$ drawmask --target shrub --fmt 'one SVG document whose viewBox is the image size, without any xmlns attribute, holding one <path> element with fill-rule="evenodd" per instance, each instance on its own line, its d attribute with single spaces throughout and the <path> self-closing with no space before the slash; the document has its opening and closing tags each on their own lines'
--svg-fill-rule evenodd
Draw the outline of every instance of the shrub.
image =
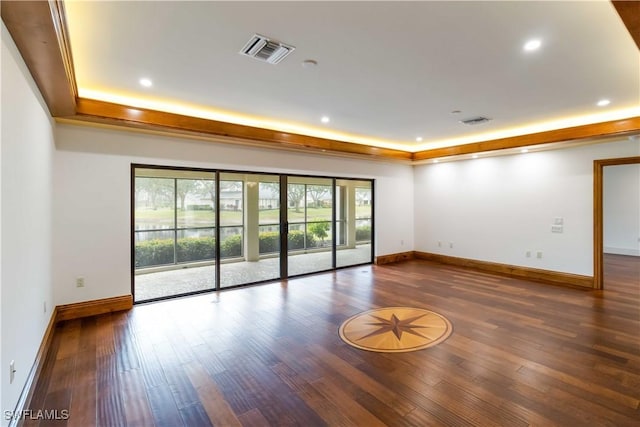
<svg viewBox="0 0 640 427">
<path fill-rule="evenodd" d="M 279 232 L 264 232 L 259 235 L 259 254 L 274 253 L 280 251 L 280 236 Z M 288 235 L 288 250 L 300 250 L 305 249 L 305 235 L 303 230 L 291 230 Z M 312 234 L 307 234 L 307 248 L 314 247 L 316 246 L 316 240 Z"/>
<path fill-rule="evenodd" d="M 174 256 L 174 239 L 153 239 L 135 243 L 135 267 L 139 268 L 171 264 L 175 263 Z M 176 249 L 177 263 L 210 260 L 215 259 L 215 237 L 190 237 L 178 239 Z M 221 243 L 220 254 L 221 258 L 241 257 L 243 253 L 242 249 L 243 243 L 241 234 L 226 237 Z M 259 235 L 259 254 L 274 253 L 280 251 L 280 237 L 279 232 L 264 232 Z M 295 230 L 288 234 L 288 250 L 298 250 L 305 249 L 305 231 Z M 310 232 L 307 236 L 307 248 L 315 247 L 317 241 Z"/>
<path fill-rule="evenodd" d="M 288 237 L 288 250 L 296 250 L 305 249 L 305 236 L 304 231 L 300 230 L 294 230 L 289 232 Z M 312 234 L 307 234 L 307 247 L 311 247 L 315 246 L 315 240 Z"/>
<path fill-rule="evenodd" d="M 212 205 L 204 204 L 191 204 L 186 206 L 186 210 L 201 211 L 211 211 L 214 209 L 210 206 Z"/>
<path fill-rule="evenodd" d="M 278 252 L 280 249 L 280 232 L 264 232 L 259 234 L 259 253 L 261 254 Z"/>
<path fill-rule="evenodd" d="M 135 247 L 135 265 L 137 268 L 160 265 L 174 264 L 174 243 L 172 239 L 154 239 L 137 243 Z M 215 250 L 215 239 L 212 237 L 194 237 L 178 239 L 176 248 L 177 262 L 189 262 L 214 259 Z"/>
<path fill-rule="evenodd" d="M 238 257 L 242 256 L 242 235 L 237 234 L 228 237 L 224 239 L 221 243 L 220 252 L 220 257 L 223 258 Z"/>
<path fill-rule="evenodd" d="M 174 249 L 173 240 L 167 239 L 154 239 L 140 242 L 135 245 L 135 267 L 144 267 L 156 265 L 170 264 L 174 262 Z"/>
<path fill-rule="evenodd" d="M 318 223 L 314 223 L 310 224 L 308 228 L 310 233 L 315 236 L 319 238 L 324 243 L 324 239 L 328 236 L 328 231 L 330 227 L 328 222 L 320 222 Z M 310 246 L 309 243 L 308 246 Z"/>
<path fill-rule="evenodd" d="M 211 237 L 193 237 L 191 238 L 183 238 L 178 240 L 176 250 L 177 262 L 190 262 L 195 261 L 210 260 L 215 257 L 215 238 Z"/>
<path fill-rule="evenodd" d="M 371 239 L 371 228 L 368 224 L 364 226 L 358 227 L 356 229 L 356 241 L 370 241 Z"/>
</svg>

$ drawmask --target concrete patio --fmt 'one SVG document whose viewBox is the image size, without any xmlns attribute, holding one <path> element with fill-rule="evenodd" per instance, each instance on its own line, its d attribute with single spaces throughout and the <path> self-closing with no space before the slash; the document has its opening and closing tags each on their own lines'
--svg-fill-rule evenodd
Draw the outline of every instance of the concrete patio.
<svg viewBox="0 0 640 427">
<path fill-rule="evenodd" d="M 185 294 L 215 288 L 215 264 L 205 266 L 177 268 L 178 269 L 149 273 L 136 273 L 135 278 L 135 301 L 139 302 L 169 296 Z M 240 261 L 221 264 L 221 288 L 262 281 L 279 279 L 280 263 L 280 257 L 265 258 L 255 262 Z M 288 264 L 290 276 L 331 269 L 331 251 L 326 251 L 290 255 Z M 358 245 L 355 249 L 337 249 L 337 267 L 361 264 L 371 262 L 371 244 Z"/>
</svg>

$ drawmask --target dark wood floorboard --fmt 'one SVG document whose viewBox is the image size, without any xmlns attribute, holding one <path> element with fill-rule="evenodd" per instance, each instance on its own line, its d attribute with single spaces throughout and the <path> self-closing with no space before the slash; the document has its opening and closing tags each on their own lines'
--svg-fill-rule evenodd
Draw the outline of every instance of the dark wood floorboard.
<svg viewBox="0 0 640 427">
<path fill-rule="evenodd" d="M 605 255 L 605 290 L 599 291 L 579 290 L 515 279 L 418 260 L 383 266 L 364 266 L 282 282 L 137 306 L 132 311 L 58 323 L 31 403 L 31 410 L 69 409 L 69 420 L 30 420 L 23 425 L 112 426 L 370 426 L 640 426 L 640 257 Z M 405 305 L 433 310 L 447 317 L 453 323 L 454 334 L 438 346 L 411 353 L 373 353 L 349 347 L 338 337 L 338 326 L 350 316 L 372 308 Z"/>
</svg>

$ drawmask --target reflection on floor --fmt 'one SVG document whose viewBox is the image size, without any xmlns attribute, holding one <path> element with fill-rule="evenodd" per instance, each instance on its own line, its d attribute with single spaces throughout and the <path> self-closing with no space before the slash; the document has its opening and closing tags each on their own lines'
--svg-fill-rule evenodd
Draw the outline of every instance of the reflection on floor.
<svg viewBox="0 0 640 427">
<path fill-rule="evenodd" d="M 215 265 L 201 267 L 187 268 L 144 274 L 135 275 L 135 302 L 215 288 Z M 257 262 L 238 262 L 221 264 L 221 287 L 226 287 L 279 278 L 280 257 L 263 259 Z M 306 273 L 331 269 L 331 251 L 293 255 L 289 257 L 289 274 L 292 276 Z M 371 261 L 371 244 L 358 245 L 355 249 L 342 249 L 337 251 L 337 267 L 366 263 Z"/>
</svg>

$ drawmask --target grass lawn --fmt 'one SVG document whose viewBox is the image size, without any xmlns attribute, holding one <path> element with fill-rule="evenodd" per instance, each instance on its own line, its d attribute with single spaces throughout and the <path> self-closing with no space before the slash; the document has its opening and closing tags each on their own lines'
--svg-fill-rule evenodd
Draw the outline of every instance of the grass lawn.
<svg viewBox="0 0 640 427">
<path fill-rule="evenodd" d="M 165 208 L 156 210 L 144 209 L 136 209 L 135 214 L 136 225 L 143 229 L 147 229 L 159 227 L 173 227 L 174 217 L 174 210 Z M 191 226 L 196 227 L 214 226 L 215 222 L 215 213 L 210 210 L 202 210 L 186 211 L 178 210 L 177 215 L 178 223 L 178 227 L 182 228 Z M 234 211 L 222 210 L 220 212 L 221 226 L 236 225 L 243 225 L 243 215 L 242 211 Z M 307 221 L 331 221 L 332 209 L 328 208 L 307 208 Z M 259 211 L 260 224 L 277 224 L 279 221 L 279 209 L 271 209 Z M 300 212 L 296 212 L 295 209 L 288 209 L 289 222 L 304 222 L 304 209 L 300 209 Z M 357 217 L 370 217 L 371 210 L 369 206 L 357 206 L 356 211 Z"/>
</svg>

